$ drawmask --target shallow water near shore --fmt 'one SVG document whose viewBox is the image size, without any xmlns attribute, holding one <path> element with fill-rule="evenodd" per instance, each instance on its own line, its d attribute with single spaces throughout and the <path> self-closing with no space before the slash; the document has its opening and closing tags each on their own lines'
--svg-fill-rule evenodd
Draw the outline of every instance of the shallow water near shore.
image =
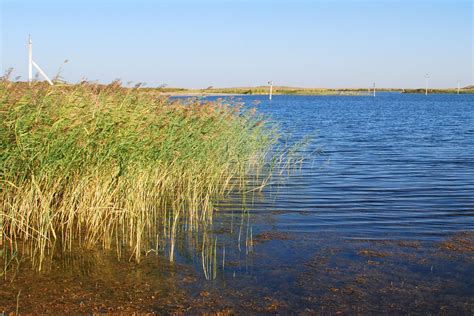
<svg viewBox="0 0 474 316">
<path fill-rule="evenodd" d="M 305 150 L 309 157 L 289 176 L 274 179 L 272 184 L 261 193 L 250 194 L 242 205 L 242 197 L 230 197 L 218 204 L 214 222 L 200 251 L 183 240 L 180 245 L 176 264 L 170 264 L 162 257 L 151 253 L 139 264 L 128 261 L 128 257 L 118 261 L 114 255 L 97 251 L 54 256 L 42 273 L 32 272 L 26 261 L 21 263 L 18 271 L 10 271 L 0 290 L 0 306 L 6 311 L 15 311 L 18 305 L 20 313 L 54 313 L 58 311 L 74 313 L 111 312 L 200 313 L 204 312 L 310 314 L 397 313 L 474 314 L 474 95 L 412 95 L 381 93 L 375 98 L 367 96 L 275 96 L 271 102 L 264 96 L 245 96 L 232 99 L 250 106 L 258 100 L 257 111 L 270 117 L 271 123 L 278 124 L 290 143 L 310 134 L 316 137 Z"/>
</svg>

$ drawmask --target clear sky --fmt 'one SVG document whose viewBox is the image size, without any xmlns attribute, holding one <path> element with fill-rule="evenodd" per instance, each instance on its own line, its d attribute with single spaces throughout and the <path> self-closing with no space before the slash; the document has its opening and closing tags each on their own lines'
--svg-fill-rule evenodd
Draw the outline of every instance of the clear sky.
<svg viewBox="0 0 474 316">
<path fill-rule="evenodd" d="M 1 0 L 1 57 L 2 71 L 13 66 L 15 76 L 27 77 L 27 38 L 30 33 L 33 39 L 34 60 L 50 75 L 54 75 L 64 59 L 70 62 L 64 67 L 63 78 L 74 83 L 84 77 L 104 83 L 120 77 L 123 81 L 144 82 L 149 86 L 164 84 L 171 86 L 193 87 L 254 86 L 272 80 L 278 85 L 314 87 L 369 87 L 375 81 L 379 87 L 424 87 L 424 73 L 430 73 L 430 87 L 455 87 L 459 80 L 463 86 L 473 84 L 473 0 L 424 0 L 330 1 L 274 0 L 167 1 L 47 0 Z"/>
</svg>

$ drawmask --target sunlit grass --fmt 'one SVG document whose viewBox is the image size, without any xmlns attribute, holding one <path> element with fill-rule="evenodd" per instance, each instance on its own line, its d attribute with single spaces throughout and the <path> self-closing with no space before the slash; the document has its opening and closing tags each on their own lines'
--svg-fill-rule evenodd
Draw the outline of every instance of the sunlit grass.
<svg viewBox="0 0 474 316">
<path fill-rule="evenodd" d="M 117 82 L 106 86 L 86 84 L 63 87 L 50 87 L 37 83 L 32 86 L 4 81 L 0 85 L 0 134 L 1 210 L 2 238 L 5 249 L 29 255 L 39 269 L 46 255 L 55 247 L 68 251 L 76 247 L 115 249 L 120 256 L 126 255 L 138 261 L 143 254 L 155 248 L 166 247 L 170 260 L 174 259 L 176 236 L 179 231 L 194 232 L 202 226 L 212 222 L 215 201 L 232 191 L 244 191 L 252 174 L 252 185 L 266 183 L 261 171 L 268 159 L 268 153 L 278 138 L 275 131 L 263 124 L 253 111 L 223 102 L 173 101 L 149 91 L 121 88 Z"/>
</svg>

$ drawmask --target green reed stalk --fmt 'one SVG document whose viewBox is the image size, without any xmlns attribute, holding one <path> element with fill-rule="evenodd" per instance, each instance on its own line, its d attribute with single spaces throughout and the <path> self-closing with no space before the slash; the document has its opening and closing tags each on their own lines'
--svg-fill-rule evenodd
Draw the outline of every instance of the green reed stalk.
<svg viewBox="0 0 474 316">
<path fill-rule="evenodd" d="M 159 248 L 158 241 L 169 248 L 170 260 L 174 258 L 175 239 L 180 230 L 196 231 L 201 225 L 212 222 L 215 202 L 233 190 L 244 190 L 251 174 L 259 174 L 276 139 L 275 131 L 266 127 L 253 112 L 221 102 L 199 102 L 195 100 L 184 103 L 161 97 L 151 91 L 121 88 L 117 83 L 106 86 L 85 84 L 63 87 L 49 87 L 39 84 L 29 87 L 23 84 L 4 81 L 0 83 L 0 170 L 1 174 L 0 219 L 3 244 L 11 249 L 21 247 L 21 253 L 30 255 L 40 269 L 43 260 L 55 244 L 65 251 L 78 247 L 109 249 L 115 247 L 119 256 L 125 248 L 137 262 L 143 254 Z"/>
</svg>

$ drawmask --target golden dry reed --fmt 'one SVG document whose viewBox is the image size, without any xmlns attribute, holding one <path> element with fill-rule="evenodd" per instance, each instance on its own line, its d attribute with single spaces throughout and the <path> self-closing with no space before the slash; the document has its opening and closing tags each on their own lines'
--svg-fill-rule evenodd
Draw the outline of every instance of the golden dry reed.
<svg viewBox="0 0 474 316">
<path fill-rule="evenodd" d="M 256 179 L 266 180 L 259 175 L 277 138 L 275 131 L 263 124 L 255 113 L 237 105 L 230 105 L 223 102 L 176 101 L 161 97 L 156 93 L 135 88 L 122 88 L 118 81 L 108 85 L 81 84 L 70 86 L 50 87 L 38 82 L 30 86 L 24 83 L 14 83 L 4 79 L 0 84 L 0 170 L 1 174 L 0 215 L 2 238 L 4 250 L 28 255 L 39 269 L 45 257 L 56 248 L 67 251 L 80 247 L 99 249 L 116 249 L 119 255 L 126 254 L 138 261 L 142 255 L 152 250 L 166 247 L 170 260 L 174 259 L 177 233 L 193 233 L 212 222 L 215 202 L 233 190 L 243 191 L 250 180 L 255 186 Z"/>
</svg>

